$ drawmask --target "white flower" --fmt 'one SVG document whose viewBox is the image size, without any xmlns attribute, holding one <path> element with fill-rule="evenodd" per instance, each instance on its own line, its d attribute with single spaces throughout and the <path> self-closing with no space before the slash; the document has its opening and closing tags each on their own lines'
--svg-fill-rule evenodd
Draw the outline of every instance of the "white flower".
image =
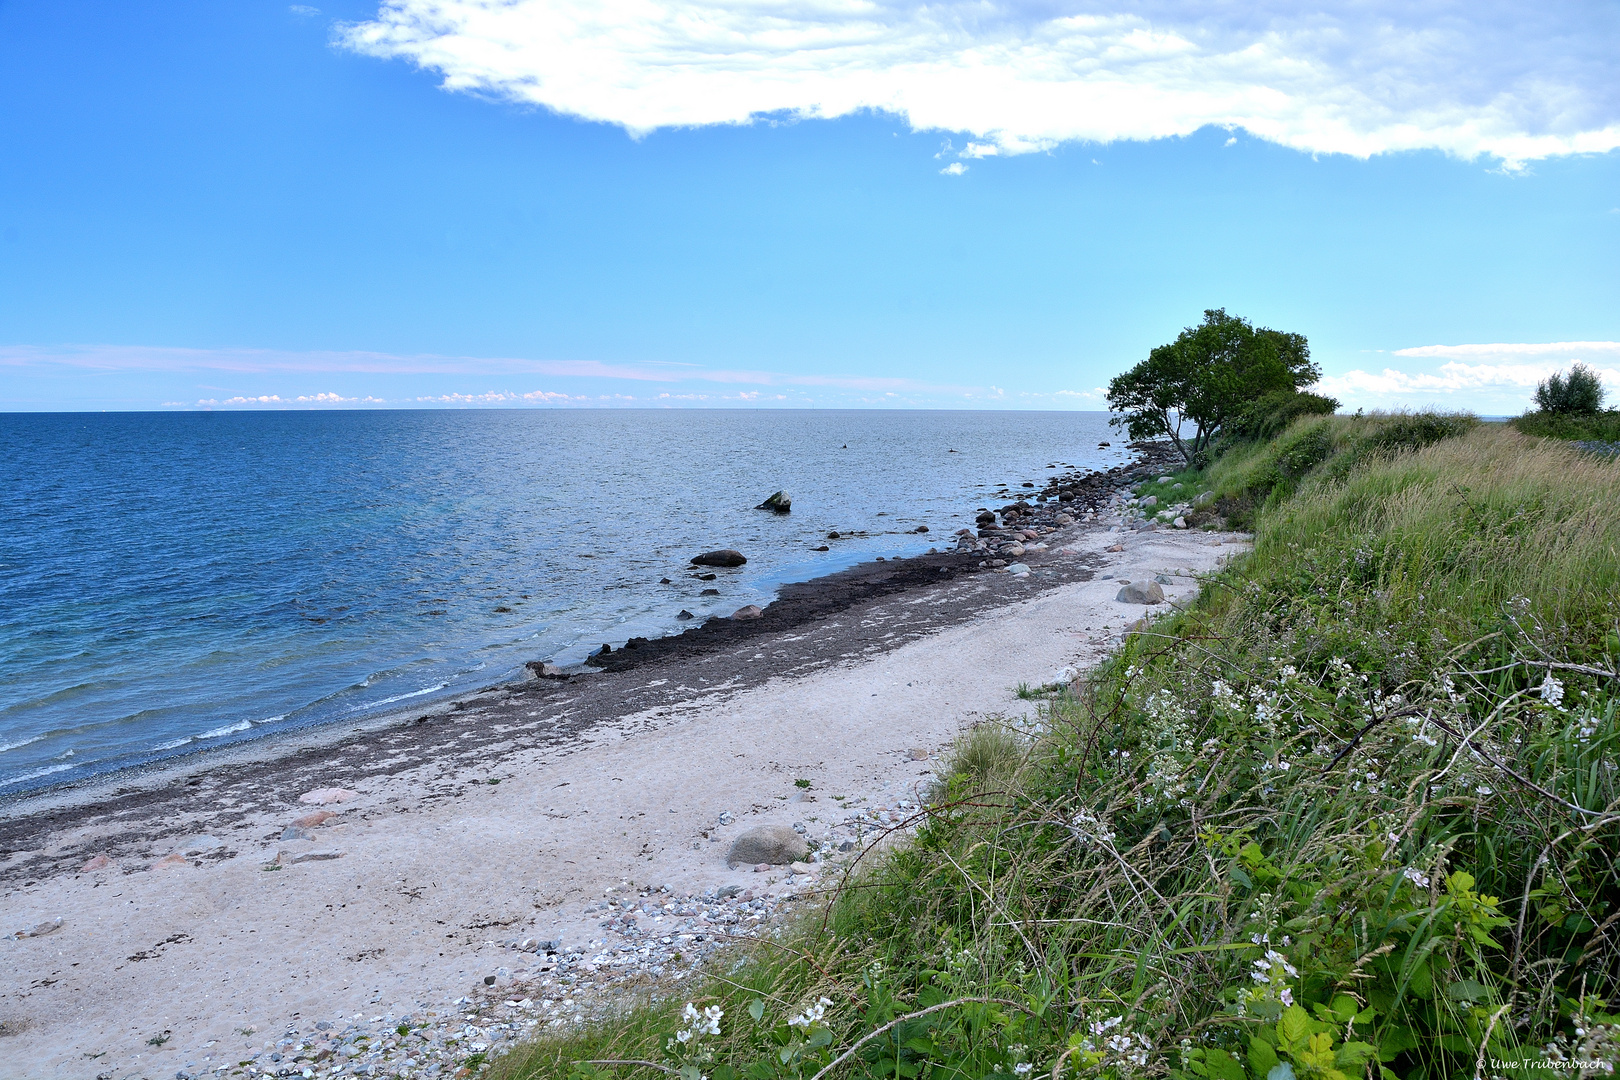
<svg viewBox="0 0 1620 1080">
<path fill-rule="evenodd" d="M 822 996 L 816 1004 L 806 1009 L 803 1013 L 793 1017 L 788 1022 L 790 1026 L 799 1027 L 807 1030 L 816 1023 L 822 1020 L 826 1007 L 832 1004 L 831 1000 Z"/>
<path fill-rule="evenodd" d="M 1431 880 L 1429 876 L 1414 868 L 1408 868 L 1403 871 L 1403 876 L 1420 888 L 1427 888 L 1431 885 Z"/>
<path fill-rule="evenodd" d="M 1013 1073 L 1018 1076 L 1023 1076 L 1031 1073 L 1033 1069 L 1033 1064 L 1026 1062 L 1021 1062 L 1013 1065 Z"/>
<path fill-rule="evenodd" d="M 1279 999 L 1284 1006 L 1292 1006 L 1294 1001 L 1291 988 L 1285 987 L 1279 992 Z"/>
<path fill-rule="evenodd" d="M 1539 690 L 1541 699 L 1546 703 L 1557 708 L 1563 698 L 1564 694 L 1564 685 L 1554 677 L 1549 670 Z"/>
</svg>

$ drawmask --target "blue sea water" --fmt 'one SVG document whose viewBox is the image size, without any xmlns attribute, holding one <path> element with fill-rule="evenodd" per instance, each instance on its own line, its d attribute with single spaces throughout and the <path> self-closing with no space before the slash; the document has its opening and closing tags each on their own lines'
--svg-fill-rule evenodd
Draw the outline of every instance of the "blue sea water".
<svg viewBox="0 0 1620 1080">
<path fill-rule="evenodd" d="M 1042 480 L 1050 464 L 1105 468 L 1125 459 L 1101 413 L 607 410 L 0 415 L 0 795 L 302 726 L 360 718 L 469 691 L 514 676 L 528 659 L 580 660 L 603 643 L 676 631 L 681 607 L 703 616 L 769 600 L 776 587 L 880 556 L 908 555 L 946 544 L 999 485 Z M 689 557 L 717 546 L 741 549 L 750 561 L 707 584 L 690 576 Z M 780 516 L 751 508 L 779 487 L 792 493 L 793 513 Z M 829 530 L 870 532 L 813 552 Z"/>
</svg>

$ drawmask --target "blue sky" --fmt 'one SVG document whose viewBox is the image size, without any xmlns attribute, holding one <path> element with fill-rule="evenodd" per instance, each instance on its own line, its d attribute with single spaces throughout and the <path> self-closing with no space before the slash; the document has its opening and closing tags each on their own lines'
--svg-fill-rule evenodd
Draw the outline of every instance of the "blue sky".
<svg viewBox="0 0 1620 1080">
<path fill-rule="evenodd" d="M 1572 4 L 1537 13 L 1506 4 L 1274 5 L 886 3 L 515 0 L 117 5 L 59 0 L 0 0 L 0 410 L 450 406 L 757 405 L 1103 408 L 1097 388 L 1214 305 L 1309 337 L 1330 391 L 1353 407 L 1434 404 L 1516 413 L 1541 375 L 1581 358 L 1620 383 L 1620 22 L 1613 4 Z"/>
</svg>

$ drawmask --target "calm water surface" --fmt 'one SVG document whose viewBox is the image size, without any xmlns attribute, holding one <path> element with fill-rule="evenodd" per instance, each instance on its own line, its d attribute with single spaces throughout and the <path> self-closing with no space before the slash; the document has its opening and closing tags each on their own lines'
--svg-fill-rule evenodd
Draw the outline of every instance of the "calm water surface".
<svg viewBox="0 0 1620 1080">
<path fill-rule="evenodd" d="M 1050 463 L 1110 467 L 1125 453 L 1096 447 L 1111 435 L 1102 413 L 549 411 L 0 415 L 0 794 L 299 726 L 340 721 L 467 691 L 511 676 L 529 659 L 579 660 L 602 643 L 674 631 L 681 607 L 703 616 L 769 600 L 775 588 L 878 556 L 913 554 L 948 541 L 999 484 L 1041 479 Z M 692 579 L 685 565 L 690 556 L 718 546 L 742 549 L 750 562 L 709 584 Z M 792 492 L 794 512 L 784 517 L 750 509 L 778 487 Z M 814 553 L 829 529 L 871 532 Z"/>
</svg>

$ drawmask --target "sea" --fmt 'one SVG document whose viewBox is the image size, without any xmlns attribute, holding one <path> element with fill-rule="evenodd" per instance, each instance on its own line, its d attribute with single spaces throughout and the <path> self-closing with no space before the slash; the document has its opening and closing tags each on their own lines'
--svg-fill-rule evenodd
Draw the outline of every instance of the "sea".
<svg viewBox="0 0 1620 1080">
<path fill-rule="evenodd" d="M 429 704 L 516 677 L 530 659 L 577 663 L 604 644 L 680 631 L 682 608 L 701 618 L 769 601 L 777 588 L 873 559 L 946 549 L 980 506 L 995 506 L 1056 467 L 1111 468 L 1130 455 L 1102 412 L 647 410 L 0 414 L 0 797 L 301 728 L 376 717 L 389 710 Z M 713 548 L 737 548 L 749 561 L 709 582 L 696 579 L 690 557 Z M 789 515 L 753 509 L 777 489 L 793 498 Z"/>
</svg>

